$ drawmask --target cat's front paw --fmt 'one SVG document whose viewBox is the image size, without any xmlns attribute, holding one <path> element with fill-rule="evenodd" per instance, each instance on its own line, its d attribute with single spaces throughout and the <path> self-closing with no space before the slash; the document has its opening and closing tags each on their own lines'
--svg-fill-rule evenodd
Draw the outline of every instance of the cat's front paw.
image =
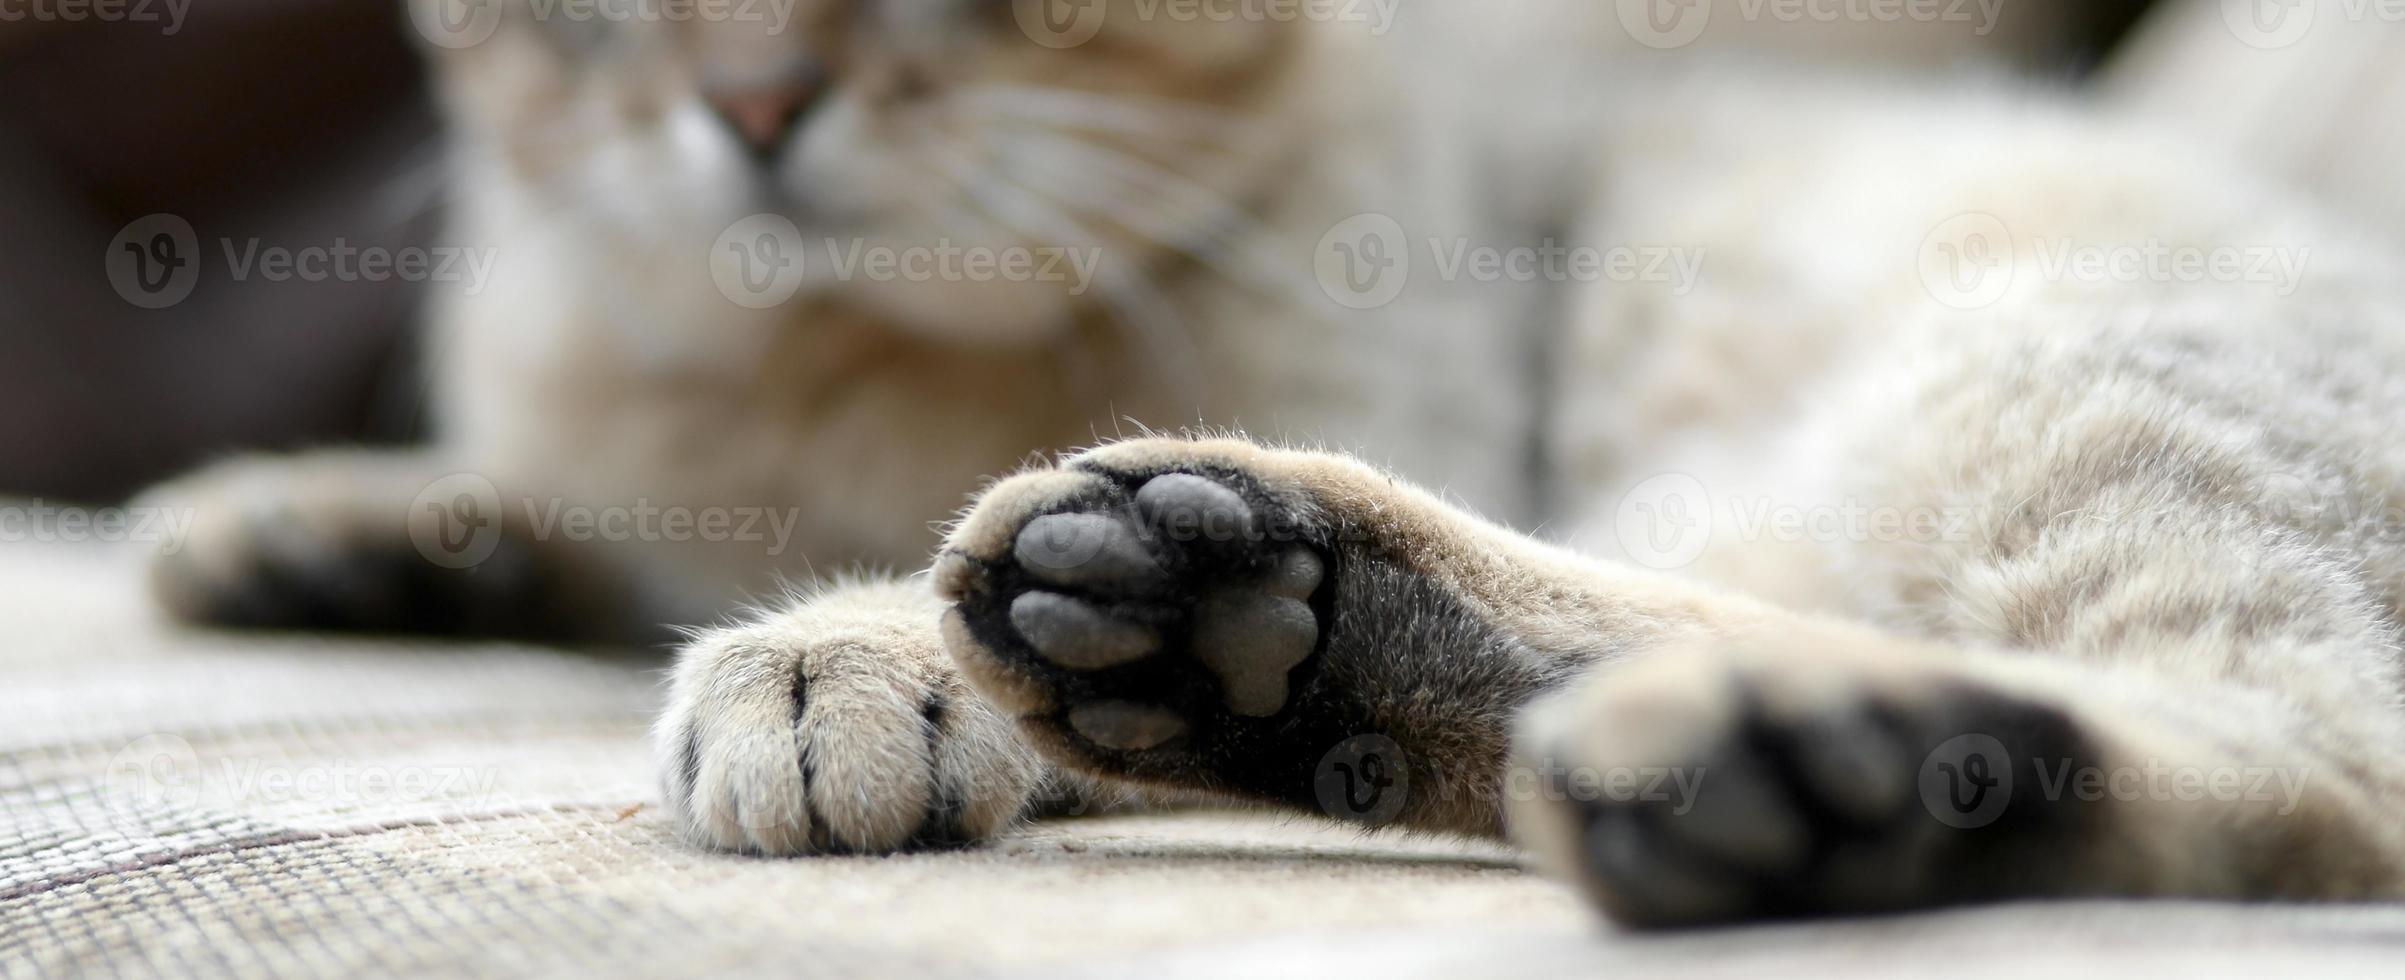
<svg viewBox="0 0 2405 980">
<path fill-rule="evenodd" d="M 993 836 L 1020 818 L 1043 778 L 1041 762 L 963 682 L 939 646 L 936 605 L 920 583 L 892 583 L 839 588 L 748 624 L 702 634 L 680 653 L 668 706 L 655 732 L 666 798 L 681 834 L 705 847 L 754 854 L 881 853 L 961 845 Z"/>
<path fill-rule="evenodd" d="M 945 619 L 945 640 L 969 678 L 1053 760 L 1083 773 L 1277 804 L 1356 822 L 1493 834 L 1501 823 L 1496 797 L 1510 714 L 1538 683 L 1512 635 L 1478 609 L 1466 578 L 1431 571 L 1455 562 L 1486 563 L 1474 522 L 1358 461 L 1332 454 L 1274 449 L 1235 440 L 1146 439 L 1114 444 L 1000 483 L 984 495 L 952 534 L 935 572 L 938 590 L 955 604 Z"/>
<path fill-rule="evenodd" d="M 2096 813 L 2076 800 L 2048 799 L 2029 774 L 2092 765 L 2095 754 L 2084 730 L 2067 713 L 2033 699 L 1995 689 L 1909 657 L 1886 658 L 1799 634 L 1775 652 L 1750 648 L 1655 653 L 1539 705 L 1526 718 L 1513 776 L 1513 830 L 1543 861 L 1587 891 L 1609 915 L 1629 925 L 1658 927 L 1818 915 L 1867 913 L 2074 891 Z"/>
<path fill-rule="evenodd" d="M 197 471 L 146 492 L 137 506 L 172 512 L 189 521 L 187 535 L 157 553 L 147 570 L 152 595 L 167 612 L 187 622 L 224 627 L 607 641 L 644 635 L 645 622 L 599 577 L 512 525 L 496 487 L 475 473 L 449 474 L 433 460 L 415 454 L 327 451 L 296 456 L 236 459 Z"/>
<path fill-rule="evenodd" d="M 1281 497 L 1239 461 L 1254 448 L 1163 440 L 1155 447 L 1173 457 L 1143 460 L 1140 448 L 1090 455 L 1070 468 L 1016 478 L 986 494 L 938 565 L 938 588 L 957 602 L 946 623 L 954 653 L 1000 706 L 1020 716 L 1043 745 L 1084 769 L 1193 788 L 1271 793 L 1297 803 L 1307 803 L 1312 764 L 1335 742 L 1280 737 L 1323 722 L 1296 701 L 1296 683 L 1321 647 L 1328 553 L 1298 503 Z"/>
</svg>

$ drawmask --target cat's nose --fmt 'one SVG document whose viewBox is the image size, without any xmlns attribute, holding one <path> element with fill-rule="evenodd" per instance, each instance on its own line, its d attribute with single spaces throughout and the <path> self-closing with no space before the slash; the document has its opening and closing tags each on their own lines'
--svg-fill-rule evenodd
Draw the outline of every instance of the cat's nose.
<svg viewBox="0 0 2405 980">
<path fill-rule="evenodd" d="M 773 159 L 823 95 L 825 84 L 823 77 L 814 71 L 771 83 L 714 86 L 704 89 L 703 98 L 756 159 Z"/>
</svg>

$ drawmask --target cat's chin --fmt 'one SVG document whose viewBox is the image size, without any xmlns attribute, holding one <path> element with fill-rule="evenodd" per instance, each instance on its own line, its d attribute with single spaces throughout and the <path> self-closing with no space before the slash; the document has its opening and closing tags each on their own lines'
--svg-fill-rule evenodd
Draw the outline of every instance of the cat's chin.
<svg viewBox="0 0 2405 980">
<path fill-rule="evenodd" d="M 1093 288 L 1053 282 L 939 281 L 916 282 L 897 279 L 845 282 L 839 288 L 845 302 L 886 322 L 893 329 L 929 340 L 955 345 L 1014 348 L 1044 345 L 1066 335 L 1097 299 Z"/>
</svg>

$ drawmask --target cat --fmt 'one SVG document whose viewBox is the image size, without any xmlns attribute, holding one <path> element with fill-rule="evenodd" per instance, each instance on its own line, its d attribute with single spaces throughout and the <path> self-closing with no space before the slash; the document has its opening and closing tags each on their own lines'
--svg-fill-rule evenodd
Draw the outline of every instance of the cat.
<svg viewBox="0 0 2405 980">
<path fill-rule="evenodd" d="M 595 19 L 514 3 L 432 45 L 457 138 L 455 233 L 500 255 L 491 289 L 439 297 L 433 346 L 439 437 L 427 450 L 236 460 L 158 490 L 201 515 L 184 547 L 151 569 L 162 603 L 196 622 L 613 638 L 717 616 L 775 567 L 805 584 L 682 644 L 657 732 L 668 810 L 694 843 L 755 854 L 877 853 L 984 841 L 1052 805 L 1203 797 L 1427 831 L 1512 837 L 1620 922 L 1662 926 L 2062 895 L 2391 898 L 2401 889 L 2398 602 L 2405 561 L 2384 521 L 2405 480 L 2382 429 L 2405 406 L 2394 254 L 2276 187 L 2063 100 L 1986 84 L 1926 87 L 1585 57 L 1589 5 L 1409 8 L 1396 17 L 1176 18 L 1162 4 L 802 3 L 787 21 Z M 792 539 L 563 533 L 558 514 L 666 512 L 786 525 Z M 940 261 L 975 249 L 1072 270 L 1055 277 L 865 274 L 864 246 Z M 926 525 L 975 491 L 925 575 Z"/>
</svg>

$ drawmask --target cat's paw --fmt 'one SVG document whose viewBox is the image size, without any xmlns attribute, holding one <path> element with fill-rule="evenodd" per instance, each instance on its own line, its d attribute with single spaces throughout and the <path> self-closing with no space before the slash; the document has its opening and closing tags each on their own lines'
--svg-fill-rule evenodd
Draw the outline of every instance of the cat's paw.
<svg viewBox="0 0 2405 980">
<path fill-rule="evenodd" d="M 626 636 L 638 627 L 612 613 L 599 581 L 571 580 L 571 565 L 506 526 L 498 493 L 472 474 L 450 477 L 415 455 L 325 451 L 297 457 L 240 459 L 198 471 L 147 492 L 136 506 L 165 509 L 190 518 L 187 535 L 156 553 L 147 568 L 151 594 L 168 613 L 189 623 L 244 628 L 586 639 Z M 461 486 L 459 493 L 446 493 L 446 479 Z"/>
<path fill-rule="evenodd" d="M 955 603 L 944 624 L 947 644 L 968 675 L 1053 760 L 1088 773 L 1282 804 L 1353 821 L 1492 831 L 1499 822 L 1489 786 L 1500 769 L 1508 702 L 1525 694 L 1517 678 L 1488 683 L 1512 663 L 1508 642 L 1451 587 L 1413 564 L 1471 546 L 1447 533 L 1455 516 L 1376 471 L 1339 456 L 1267 449 L 1242 442 L 1150 439 L 1113 445 L 1002 483 L 985 494 L 953 534 L 935 572 L 939 591 Z"/>
<path fill-rule="evenodd" d="M 2061 710 L 1911 661 L 1814 649 L 1816 640 L 1796 638 L 1781 651 L 1662 652 L 1610 672 L 1531 709 L 1514 765 L 1513 830 L 1547 864 L 1586 890 L 1612 918 L 1639 927 L 1685 926 L 1754 919 L 1882 912 L 2057 891 L 2068 878 L 2042 869 L 2079 861 L 2092 808 L 2042 795 L 2031 773 L 2087 764 L 2095 757 L 2085 731 Z"/>
<path fill-rule="evenodd" d="M 654 732 L 666 799 L 679 832 L 702 847 L 757 854 L 881 853 L 962 845 L 989 837 L 1018 820 L 1043 779 L 1042 763 L 964 683 L 939 646 L 936 621 L 941 609 L 918 583 L 842 587 L 751 623 L 703 634 L 680 652 L 667 709 Z"/>
</svg>

